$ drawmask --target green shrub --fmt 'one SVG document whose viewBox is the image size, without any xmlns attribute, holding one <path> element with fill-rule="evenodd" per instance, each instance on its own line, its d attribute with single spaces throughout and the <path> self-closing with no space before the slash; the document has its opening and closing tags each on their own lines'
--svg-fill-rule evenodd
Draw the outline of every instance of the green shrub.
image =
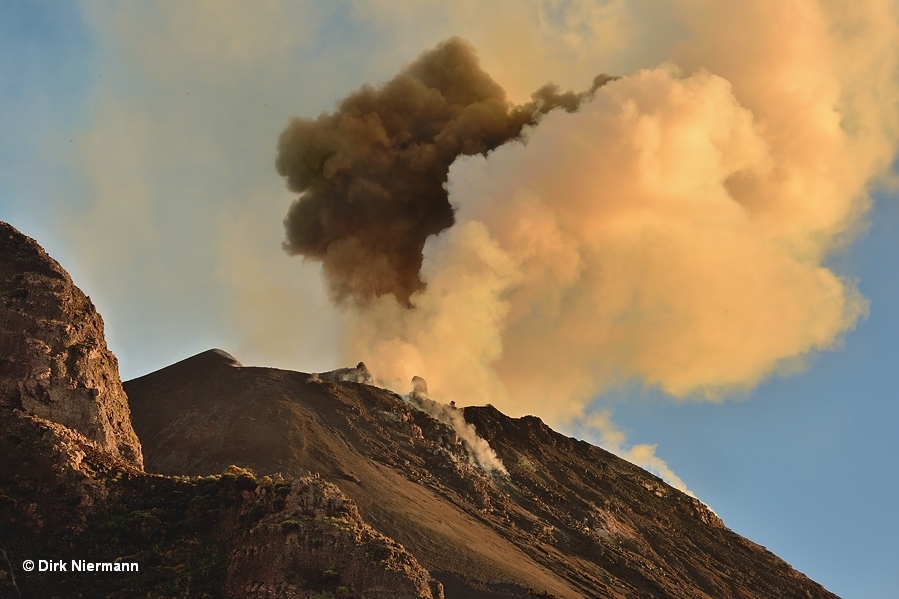
<svg viewBox="0 0 899 599">
<path fill-rule="evenodd" d="M 282 531 L 289 532 L 299 530 L 303 526 L 303 522 L 298 520 L 292 519 L 287 519 L 289 520 L 284 520 L 281 524 Z"/>
</svg>

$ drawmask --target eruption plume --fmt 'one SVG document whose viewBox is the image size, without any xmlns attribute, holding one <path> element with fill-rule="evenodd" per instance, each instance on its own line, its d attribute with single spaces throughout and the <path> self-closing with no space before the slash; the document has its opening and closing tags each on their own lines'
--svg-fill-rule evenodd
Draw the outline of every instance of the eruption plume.
<svg viewBox="0 0 899 599">
<path fill-rule="evenodd" d="M 513 414 L 536 413 L 556 422 L 583 415 L 590 397 L 633 382 L 658 387 L 673 396 L 715 400 L 749 388 L 771 374 L 796 368 L 808 353 L 833 347 L 867 310 L 854 286 L 827 268 L 826 257 L 855 233 L 869 204 L 868 185 L 889 168 L 899 137 L 896 106 L 881 99 L 897 97 L 896 15 L 888 3 L 872 0 L 844 9 L 837 3 L 804 0 L 790 3 L 677 3 L 673 13 L 688 37 L 671 50 L 670 62 L 612 81 L 600 78 L 589 94 L 561 96 L 548 87 L 525 107 L 510 107 L 498 85 L 479 69 L 469 46 L 453 39 L 423 56 L 381 89 L 364 88 L 343 101 L 337 114 L 293 121 L 280 139 L 278 165 L 292 189 L 303 193 L 286 218 L 288 251 L 321 260 L 334 297 L 356 299 L 350 310 L 345 352 L 398 389 L 415 374 L 427 376 L 433 395 L 465 404 L 489 402 Z"/>
<path fill-rule="evenodd" d="M 285 251 L 321 261 L 333 297 L 340 301 L 351 298 L 360 304 L 389 293 L 407 307 L 412 294 L 425 289 L 419 275 L 425 239 L 452 226 L 454 217 L 445 189 L 449 165 L 460 155 L 482 155 L 521 134 L 523 127 L 535 123 L 539 115 L 558 107 L 574 111 L 588 93 L 561 93 L 551 84 L 534 93 L 532 102 L 519 106 L 510 105 L 502 88 L 482 70 L 469 43 L 453 37 L 422 56 L 381 88 L 366 86 L 343 100 L 335 114 L 323 114 L 316 119 L 294 118 L 279 139 L 276 166 L 291 190 L 302 193 L 285 218 Z M 593 90 L 610 78 L 597 77 Z"/>
</svg>

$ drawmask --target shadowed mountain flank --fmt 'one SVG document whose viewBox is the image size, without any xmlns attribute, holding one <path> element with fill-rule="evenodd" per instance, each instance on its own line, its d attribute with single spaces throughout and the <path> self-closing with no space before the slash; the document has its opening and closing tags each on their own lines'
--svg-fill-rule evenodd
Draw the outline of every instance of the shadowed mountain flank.
<svg viewBox="0 0 899 599">
<path fill-rule="evenodd" d="M 263 474 L 299 475 L 312 471 L 338 486 L 357 504 L 363 519 L 401 543 L 444 585 L 447 597 L 753 597 L 835 597 L 769 552 L 729 530 L 709 508 L 639 468 L 599 448 L 556 433 L 536 417 L 510 418 L 491 407 L 442 408 L 459 414 L 492 449 L 506 471 L 481 468 L 469 443 L 451 426 L 453 419 L 433 419 L 413 401 L 377 387 L 346 380 L 268 368 L 242 367 L 223 352 L 211 350 L 125 384 L 150 472 L 200 475 L 237 463 Z"/>
</svg>

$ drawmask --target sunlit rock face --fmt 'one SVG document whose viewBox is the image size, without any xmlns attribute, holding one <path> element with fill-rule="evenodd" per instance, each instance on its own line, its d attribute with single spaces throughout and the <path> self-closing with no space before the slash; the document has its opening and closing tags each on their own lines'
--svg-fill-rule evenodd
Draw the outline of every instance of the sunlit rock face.
<svg viewBox="0 0 899 599">
<path fill-rule="evenodd" d="M 67 272 L 33 240 L 6 223 L 0 223 L 0 405 L 19 409 L 73 429 L 112 454 L 139 468 L 143 461 L 140 443 L 132 427 L 128 402 L 119 377 L 117 358 L 106 347 L 103 321 L 90 300 L 72 281 Z"/>
</svg>

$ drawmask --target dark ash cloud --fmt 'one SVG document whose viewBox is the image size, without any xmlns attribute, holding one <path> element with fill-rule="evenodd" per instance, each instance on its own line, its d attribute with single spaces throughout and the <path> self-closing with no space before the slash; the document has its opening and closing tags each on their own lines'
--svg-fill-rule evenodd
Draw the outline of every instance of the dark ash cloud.
<svg viewBox="0 0 899 599">
<path fill-rule="evenodd" d="M 321 261 L 332 297 L 339 302 L 351 300 L 359 305 L 389 293 L 408 306 L 411 295 L 425 286 L 419 275 L 425 239 L 454 225 L 454 214 L 444 189 L 450 164 L 460 155 L 484 154 L 519 135 L 525 126 L 535 124 L 539 116 L 555 108 L 574 111 L 588 95 L 612 78 L 600 75 L 589 92 L 561 92 L 550 83 L 533 94 L 531 102 L 516 107 L 509 102 L 503 89 L 480 67 L 474 49 L 463 39 L 452 38 L 428 51 L 379 89 L 366 85 L 340 102 L 335 113 L 324 113 L 315 119 L 293 118 L 279 138 L 276 166 L 291 190 L 300 193 L 284 220 L 286 236 L 283 246 L 287 253 Z"/>
</svg>

